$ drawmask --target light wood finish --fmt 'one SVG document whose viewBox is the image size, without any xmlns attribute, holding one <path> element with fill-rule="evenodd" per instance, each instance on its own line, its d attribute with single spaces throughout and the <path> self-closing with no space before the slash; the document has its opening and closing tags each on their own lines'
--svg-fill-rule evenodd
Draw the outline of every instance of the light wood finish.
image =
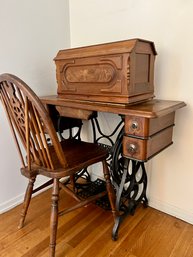
<svg viewBox="0 0 193 257">
<path fill-rule="evenodd" d="M 154 156 L 172 144 L 172 138 L 175 114 L 175 111 L 184 106 L 185 106 L 185 102 L 175 101 L 158 100 L 156 99 L 138 104 L 131 105 L 115 104 L 101 103 L 84 101 L 78 101 L 74 100 L 62 99 L 56 96 L 49 96 L 41 98 L 41 99 L 46 106 L 56 106 L 61 116 L 65 115 L 65 109 L 72 108 L 73 117 L 79 117 L 79 112 L 76 113 L 74 108 L 79 106 L 80 110 L 100 111 L 116 113 L 120 114 L 125 116 L 124 129 L 125 135 L 123 138 L 123 156 L 136 160 L 142 161 L 146 161 Z"/>
<path fill-rule="evenodd" d="M 148 139 L 133 137 L 124 136 L 123 139 L 123 154 L 125 157 L 133 159 L 142 161 L 146 161 L 154 156 L 172 144 L 172 141 L 173 127 L 168 127 L 157 133 L 153 136 L 148 138 Z"/>
<path fill-rule="evenodd" d="M 125 134 L 129 136 L 133 136 L 138 137 L 147 138 L 166 128 L 171 126 L 174 125 L 175 112 L 169 112 L 171 113 L 154 118 L 149 119 L 149 118 L 140 117 L 133 115 L 127 115 L 125 118 Z"/>
<path fill-rule="evenodd" d="M 106 181 L 107 190 L 114 217 L 116 216 L 114 191 L 111 184 L 109 172 L 106 161 L 108 153 L 104 148 L 96 144 L 85 142 L 71 138 L 60 142 L 58 138 L 51 119 L 47 111 L 40 100 L 30 88 L 21 80 L 15 76 L 10 74 L 2 74 L 0 77 L 0 94 L 17 147 L 22 164 L 21 173 L 30 180 L 26 191 L 19 227 L 19 229 L 23 227 L 27 212 L 33 192 L 34 183 L 37 176 L 42 175 L 52 179 L 53 184 L 52 195 L 50 226 L 50 257 L 54 257 L 55 253 L 58 217 L 59 184 L 61 178 L 70 176 L 72 182 L 73 181 L 73 177 L 76 173 L 89 166 L 98 162 L 102 162 L 104 177 Z M 89 198 L 74 206 L 71 210 L 87 205 L 89 202 L 102 196 L 99 194 L 89 199 Z M 22 152 L 20 142 L 17 137 L 19 137 L 26 153 Z"/>
<path fill-rule="evenodd" d="M 60 106 L 65 107 L 69 107 L 79 109 L 95 111 L 101 112 L 105 112 L 124 115 L 133 115 L 137 117 L 154 118 L 156 118 L 163 115 L 167 115 L 167 114 L 177 110 L 187 105 L 182 101 L 175 101 L 155 99 L 141 103 L 130 105 L 126 104 L 122 104 L 102 102 L 90 101 L 80 100 L 64 99 L 60 97 L 57 95 L 48 95 L 50 96 L 45 96 L 41 97 L 41 101 L 46 105 Z"/>
<path fill-rule="evenodd" d="M 87 120 L 91 118 L 94 114 L 93 115 L 93 111 L 87 110 L 83 110 L 75 108 L 67 107 L 64 108 L 60 106 L 56 106 L 56 110 L 60 113 L 60 116 L 74 118 L 82 119 L 83 120 Z"/>
<path fill-rule="evenodd" d="M 133 39 L 122 41 L 77 48 L 62 50 L 60 50 L 55 58 L 58 87 L 58 93 L 62 98 L 69 99 L 78 99 L 105 102 L 128 103 L 134 103 L 138 101 L 146 100 L 154 97 L 154 63 L 156 52 L 154 43 L 143 39 Z"/>
<path fill-rule="evenodd" d="M 125 118 L 125 135 L 123 139 L 123 155 L 126 157 L 142 161 L 146 161 L 148 160 L 172 144 L 172 138 L 174 122 L 175 112 L 171 111 L 173 112 L 160 116 L 156 118 L 152 119 L 127 115 Z"/>
<path fill-rule="evenodd" d="M 90 256 L 95 257 L 167 257 L 193 257 L 193 226 L 178 219 L 158 211 L 149 207 L 145 209 L 140 206 L 134 216 L 129 216 L 122 224 L 120 228 L 118 241 L 112 241 L 110 237 L 112 217 L 110 212 L 102 209 L 92 204 L 86 207 L 67 214 L 59 218 L 56 257 L 86 257 Z M 17 230 L 17 221 L 21 206 L 19 206 L 6 213 L 0 215 L 0 256 L 5 257 L 48 257 L 48 251 L 47 246 L 49 242 L 49 223 L 50 201 L 51 190 L 47 190 L 32 199 L 29 214 L 26 220 L 26 226 L 21 230 Z M 61 193 L 60 208 L 75 201 L 75 200 L 63 191 Z"/>
</svg>

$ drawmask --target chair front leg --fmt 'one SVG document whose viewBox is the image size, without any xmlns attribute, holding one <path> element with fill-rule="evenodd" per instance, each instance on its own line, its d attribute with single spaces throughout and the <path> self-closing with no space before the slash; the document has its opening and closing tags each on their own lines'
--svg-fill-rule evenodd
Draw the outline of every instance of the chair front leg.
<svg viewBox="0 0 193 257">
<path fill-rule="evenodd" d="M 25 195 L 24 200 L 23 207 L 21 212 L 21 216 L 18 227 L 20 230 L 24 225 L 25 218 L 28 210 L 28 209 L 31 199 L 31 195 L 32 197 L 34 183 L 36 179 L 36 177 L 32 178 L 30 178 L 28 184 Z"/>
<path fill-rule="evenodd" d="M 50 257 L 55 257 L 56 239 L 57 235 L 58 217 L 58 209 L 59 191 L 59 179 L 54 179 L 53 185 L 52 196 L 51 212 L 50 225 Z"/>
<path fill-rule="evenodd" d="M 116 218 L 118 214 L 116 209 L 115 200 L 115 192 L 112 185 L 110 178 L 110 176 L 109 169 L 105 160 L 103 162 L 102 160 L 103 168 L 104 177 L 106 181 L 106 185 L 108 196 L 110 203 L 114 219 Z"/>
</svg>

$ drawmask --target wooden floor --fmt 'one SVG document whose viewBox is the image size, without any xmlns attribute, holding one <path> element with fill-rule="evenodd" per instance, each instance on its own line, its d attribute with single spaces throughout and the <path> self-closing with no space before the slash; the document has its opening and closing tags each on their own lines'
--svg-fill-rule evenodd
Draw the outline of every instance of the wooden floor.
<svg viewBox="0 0 193 257">
<path fill-rule="evenodd" d="M 115 242 L 111 240 L 111 231 L 113 223 L 113 219 L 111 213 L 91 204 L 87 207 L 77 210 L 59 218 L 59 224 L 56 257 L 78 257 L 82 256 L 89 257 L 108 257 L 106 256 L 120 257 L 193 257 L 193 226 L 149 207 L 148 209 L 138 208 L 134 216 L 130 216 L 123 222 L 119 232 L 119 239 Z M 28 214 L 25 227 L 19 231 L 17 228 L 21 206 L 19 206 L 12 210 L 4 214 L 0 215 L 0 257 L 48 257 L 49 231 L 50 197 L 49 190 L 33 198 Z M 65 203 L 70 203 L 74 201 L 63 193 L 61 194 L 61 206 Z"/>
</svg>

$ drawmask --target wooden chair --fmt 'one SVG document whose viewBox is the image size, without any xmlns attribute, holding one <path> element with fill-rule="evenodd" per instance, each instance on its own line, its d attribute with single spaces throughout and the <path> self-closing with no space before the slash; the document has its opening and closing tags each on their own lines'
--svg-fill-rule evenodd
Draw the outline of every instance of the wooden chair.
<svg viewBox="0 0 193 257">
<path fill-rule="evenodd" d="M 29 181 L 26 191 L 19 225 L 19 229 L 23 227 L 32 194 L 43 187 L 36 189 L 33 188 L 37 175 L 42 175 L 52 179 L 53 184 L 52 191 L 52 197 L 50 225 L 50 257 L 54 257 L 55 253 L 58 217 L 59 209 L 58 211 L 59 187 L 66 188 L 61 184 L 60 179 L 66 177 L 71 177 L 83 168 L 98 162 L 102 162 L 104 175 L 109 199 L 114 217 L 116 216 L 114 191 L 111 184 L 109 172 L 106 160 L 108 154 L 105 149 L 94 143 L 89 143 L 74 139 L 69 139 L 59 142 L 58 137 L 48 113 L 38 97 L 24 82 L 15 76 L 10 74 L 2 74 L 0 77 L 0 94 L 2 102 L 6 112 L 7 116 L 19 154 L 22 164 L 21 173 L 30 180 Z M 87 204 L 105 194 L 102 193 L 80 202 L 80 198 L 75 195 L 74 197 L 79 201 L 77 205 L 65 210 L 61 213 L 65 213 Z M 73 192 L 68 188 L 65 190 L 72 195 Z M 23 156 L 22 144 L 25 151 L 25 156 Z M 47 185 L 51 182 L 48 182 L 44 185 Z"/>
</svg>

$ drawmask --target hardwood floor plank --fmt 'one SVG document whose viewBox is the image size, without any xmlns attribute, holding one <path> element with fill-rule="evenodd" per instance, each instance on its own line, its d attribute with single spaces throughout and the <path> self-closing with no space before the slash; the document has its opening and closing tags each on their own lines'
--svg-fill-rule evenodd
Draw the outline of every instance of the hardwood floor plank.
<svg viewBox="0 0 193 257">
<path fill-rule="evenodd" d="M 183 232 L 186 223 L 161 212 L 151 209 L 151 214 L 144 217 L 144 218 L 138 225 L 130 234 L 120 246 L 120 248 L 111 255 L 108 256 L 122 256 L 129 257 L 134 256 L 147 257 L 169 257 L 172 251 L 176 244 L 176 242 Z M 180 257 L 184 256 L 182 253 L 176 256 Z M 190 229 L 193 233 L 193 228 L 191 225 L 187 225 L 192 228 Z M 189 256 L 193 256 L 193 254 Z"/>
<path fill-rule="evenodd" d="M 114 223 L 111 211 L 106 211 L 93 204 L 89 204 L 86 208 L 84 207 L 60 217 L 58 227 L 57 240 L 56 257 L 118 257 L 193 257 L 193 226 L 187 223 L 156 210 L 151 208 L 144 209 L 143 207 L 139 207 L 136 211 L 135 215 L 127 217 L 123 222 L 119 230 L 119 237 L 117 241 L 112 241 L 111 236 L 112 228 Z M 48 190 L 32 199 L 25 225 L 21 230 L 17 229 L 20 214 L 21 205 L 8 212 L 0 215 L 0 256 L 5 257 L 48 257 L 49 236 L 50 230 L 49 226 L 50 220 L 50 190 Z M 75 200 L 62 191 L 60 199 L 60 208 L 64 208 Z"/>
<path fill-rule="evenodd" d="M 176 243 L 169 257 L 176 257 L 180 256 L 187 257 L 193 257 L 193 230 L 191 226 L 192 225 L 186 224 L 182 224 L 184 225 L 184 229 L 183 231 L 176 242 Z"/>
<path fill-rule="evenodd" d="M 120 247 L 121 244 L 130 231 L 138 224 L 145 214 L 147 210 L 148 213 L 150 211 L 146 208 L 145 213 L 143 208 L 140 208 L 136 213 L 136 215 L 128 217 L 128 219 L 124 221 L 123 222 L 120 228 L 119 233 L 119 237 L 117 241 L 113 241 L 111 238 L 112 229 L 113 225 L 112 220 L 108 230 L 104 232 L 106 233 L 101 234 L 100 233 L 96 239 L 95 237 L 95 242 L 91 241 L 91 242 L 86 252 L 84 252 L 84 255 L 79 254 L 78 256 L 82 257 L 83 256 L 88 256 L 89 254 L 93 254 L 93 256 L 101 257 L 106 256 L 111 256 L 110 254 Z M 132 219 L 132 223 L 129 222 L 130 219 Z"/>
<path fill-rule="evenodd" d="M 86 236 L 82 238 L 83 237 L 79 237 L 79 243 L 73 250 L 73 251 L 67 253 L 66 256 L 71 257 L 75 257 L 88 256 L 88 252 L 89 254 L 89 256 L 95 256 L 100 249 L 101 248 L 97 248 L 97 243 L 100 237 L 103 237 L 104 235 L 108 235 L 108 240 L 111 241 L 111 233 L 113 221 L 111 214 L 107 212 L 105 214 L 104 211 L 103 211 L 101 216 L 99 218 L 95 225 L 94 223 L 94 228 L 92 227 L 89 228 Z M 94 255 L 92 255 L 92 246 L 94 246 Z M 102 247 L 102 246 L 103 245 L 99 246 Z"/>
</svg>

